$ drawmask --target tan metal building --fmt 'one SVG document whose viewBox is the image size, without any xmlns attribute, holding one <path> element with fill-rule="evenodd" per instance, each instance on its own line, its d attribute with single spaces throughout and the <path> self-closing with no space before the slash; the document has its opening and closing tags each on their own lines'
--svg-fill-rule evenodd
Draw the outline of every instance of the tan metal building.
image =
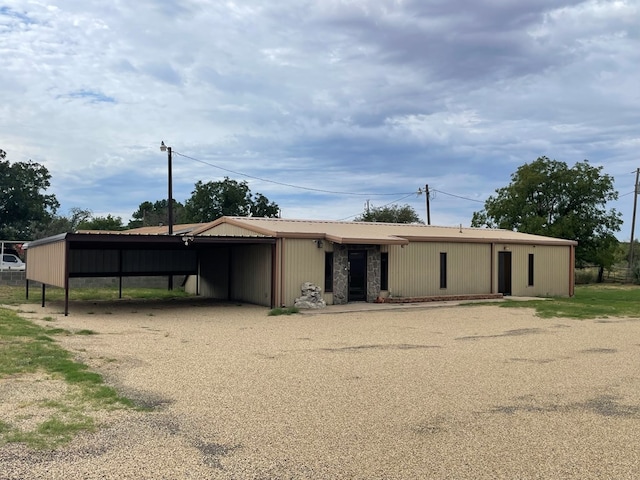
<svg viewBox="0 0 640 480">
<path fill-rule="evenodd" d="M 575 241 L 533 235 L 503 230 L 443 227 L 400 224 L 298 220 L 246 217 L 223 217 L 211 223 L 174 226 L 174 235 L 167 235 L 167 227 L 148 227 L 120 232 L 86 231 L 63 234 L 29 243 L 27 254 L 27 296 L 30 280 L 42 283 L 44 303 L 44 284 L 65 288 L 65 314 L 68 310 L 69 277 L 119 277 L 122 285 L 122 277 L 148 275 L 162 276 L 187 275 L 185 288 L 192 293 L 212 298 L 241 301 L 267 306 L 291 306 L 301 294 L 301 284 L 309 282 L 321 287 L 326 304 L 341 304 L 358 301 L 414 301 L 445 297 L 465 297 L 494 295 L 533 296 L 572 296 L 574 292 Z"/>
<path fill-rule="evenodd" d="M 326 304 L 341 304 L 357 301 L 374 301 L 390 297 L 396 299 L 500 294 L 518 296 L 572 296 L 574 292 L 575 241 L 540 236 L 502 230 L 359 222 L 343 222 L 240 217 L 223 217 L 213 222 L 196 228 L 191 233 L 195 243 L 207 237 L 275 239 L 275 245 L 222 245 L 200 256 L 199 275 L 187 282 L 186 287 L 191 292 L 216 298 L 229 298 L 269 306 L 291 306 L 301 294 L 301 286 L 305 281 L 321 286 Z"/>
</svg>

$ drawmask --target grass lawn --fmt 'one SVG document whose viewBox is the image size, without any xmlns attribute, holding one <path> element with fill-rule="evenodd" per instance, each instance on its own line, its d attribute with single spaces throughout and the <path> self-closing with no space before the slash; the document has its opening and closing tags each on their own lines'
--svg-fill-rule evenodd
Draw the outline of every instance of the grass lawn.
<svg viewBox="0 0 640 480">
<path fill-rule="evenodd" d="M 0 285 L 0 304 L 13 305 L 28 303 L 32 303 L 37 304 L 42 302 L 41 287 L 31 287 L 29 293 L 29 299 L 25 300 L 25 288 L 22 286 L 4 286 Z M 170 291 L 166 289 L 150 288 L 123 288 L 122 293 L 122 299 L 166 299 L 186 297 L 190 295 L 180 288 L 178 288 Z M 103 287 L 101 288 L 78 288 L 70 289 L 69 295 L 69 299 L 73 301 L 92 300 L 118 300 L 118 288 L 111 288 Z M 46 286 L 46 301 L 64 301 L 64 289 L 56 287 Z"/>
<path fill-rule="evenodd" d="M 499 306 L 506 308 L 535 308 L 537 315 L 544 318 L 559 317 L 564 317 L 581 319 L 619 317 L 640 317 L 640 286 L 608 285 L 586 285 L 576 287 L 574 297 L 570 298 L 557 297 L 549 299 L 528 301 L 507 300 Z"/>
<path fill-rule="evenodd" d="M 92 431 L 98 427 L 93 417 L 98 410 L 137 408 L 130 400 L 121 396 L 112 388 L 104 385 L 101 375 L 90 371 L 87 366 L 74 360 L 69 352 L 61 348 L 55 341 L 56 335 L 92 335 L 97 333 L 90 330 L 82 330 L 74 333 L 58 328 L 46 328 L 22 318 L 12 310 L 0 308 L 0 381 L 7 383 L 8 388 L 33 388 L 34 398 L 2 399 L 5 403 L 14 405 L 0 418 L 0 448 L 7 443 L 20 442 L 37 449 L 52 449 L 71 440 L 80 431 Z M 0 304 L 24 304 L 24 289 L 17 287 L 0 287 Z M 117 293 L 102 289 L 89 291 L 84 289 L 75 299 L 103 299 L 117 298 Z M 156 291 L 151 292 L 144 289 L 137 289 L 130 298 L 169 298 Z M 63 384 L 56 394 L 49 394 L 45 385 L 52 386 L 51 382 Z M 51 289 L 51 297 L 47 291 L 47 297 L 52 299 L 61 298 L 60 289 Z M 173 291 L 170 298 L 183 295 L 179 292 Z M 31 302 L 40 302 L 39 296 Z"/>
</svg>

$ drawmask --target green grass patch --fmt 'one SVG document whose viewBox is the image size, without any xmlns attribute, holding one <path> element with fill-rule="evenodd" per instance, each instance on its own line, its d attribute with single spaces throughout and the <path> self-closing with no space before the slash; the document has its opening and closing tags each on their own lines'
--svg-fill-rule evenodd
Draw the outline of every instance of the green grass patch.
<svg viewBox="0 0 640 480">
<path fill-rule="evenodd" d="M 544 318 L 561 317 L 581 319 L 616 317 L 640 317 L 640 286 L 589 285 L 587 286 L 577 286 L 575 290 L 575 296 L 570 298 L 556 297 L 550 299 L 526 301 L 508 300 L 498 305 L 507 308 L 534 308 L 537 315 Z"/>
<path fill-rule="evenodd" d="M 167 300 L 192 296 L 185 292 L 183 288 L 177 288 L 171 291 L 161 288 L 123 288 L 122 293 L 122 299 L 155 300 Z M 41 288 L 30 288 L 29 293 L 29 299 L 25 299 L 25 288 L 16 286 L 0 286 L 0 304 L 14 305 L 27 304 L 39 304 L 42 300 Z M 69 301 L 101 301 L 118 300 L 119 292 L 117 288 L 101 287 L 103 288 L 72 288 L 69 292 Z M 56 287 L 46 286 L 46 302 L 60 302 L 64 301 L 64 289 Z"/>
<path fill-rule="evenodd" d="M 38 424 L 35 429 L 28 431 L 24 431 L 17 429 L 10 429 L 4 433 L 6 443 L 24 443 L 35 449 L 51 449 L 69 442 L 75 435 L 83 431 L 95 431 L 96 427 L 94 421 L 91 417 L 79 414 L 75 414 L 67 418 L 61 418 L 54 416 Z"/>
<path fill-rule="evenodd" d="M 0 447 L 6 442 L 23 442 L 33 448 L 53 448 L 70 440 L 78 431 L 91 431 L 96 427 L 89 413 L 95 409 L 136 408 L 132 401 L 121 396 L 111 387 L 104 385 L 102 377 L 98 374 L 89 370 L 87 366 L 74 360 L 69 352 L 62 349 L 49 335 L 68 332 L 62 329 L 46 329 L 22 318 L 12 311 L 0 308 L 0 378 L 18 377 L 30 374 L 43 373 L 54 379 L 62 379 L 72 387 L 69 394 L 65 395 L 63 400 L 43 401 L 39 406 L 49 409 L 48 418 L 30 430 L 26 431 L 12 424 L 11 419 L 4 418 L 0 425 Z M 83 334 L 95 333 L 88 330 Z"/>
<path fill-rule="evenodd" d="M 299 308 L 295 307 L 276 307 L 278 308 L 271 309 L 268 314 L 270 316 L 289 315 L 299 313 Z"/>
<path fill-rule="evenodd" d="M 82 329 L 75 332 L 76 335 L 94 335 L 98 333 L 94 331 L 89 329 Z"/>
</svg>

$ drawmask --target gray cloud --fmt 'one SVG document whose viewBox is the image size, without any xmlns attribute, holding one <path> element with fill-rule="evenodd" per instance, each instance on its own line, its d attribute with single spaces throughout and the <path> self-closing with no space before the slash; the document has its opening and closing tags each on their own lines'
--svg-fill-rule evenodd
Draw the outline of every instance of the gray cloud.
<svg viewBox="0 0 640 480">
<path fill-rule="evenodd" d="M 280 182 L 337 191 L 368 193 L 411 192 L 424 185 L 472 199 L 483 199 L 508 181 L 515 167 L 544 155 L 571 163 L 587 158 L 615 177 L 620 193 L 631 191 L 639 144 L 640 98 L 637 87 L 640 61 L 640 8 L 635 0 L 541 1 L 536 2 L 405 0 L 226 2 L 191 0 L 123 2 L 69 1 L 57 6 L 9 0 L 0 9 L 0 48 L 4 68 L 0 76 L 0 145 L 12 160 L 33 159 L 45 164 L 53 175 L 53 191 L 66 209 L 77 206 L 128 217 L 142 201 L 158 199 L 165 195 L 166 158 L 157 149 L 161 139 L 188 155 L 225 168 Z M 361 196 L 318 195 L 246 177 L 251 186 L 281 204 L 285 213 L 318 218 L 343 218 L 363 210 Z M 188 197 L 196 180 L 222 178 L 226 171 L 178 157 L 175 168 L 176 198 Z M 466 225 L 481 203 L 440 195 L 432 203 L 434 222 Z M 616 204 L 630 221 L 629 196 Z M 423 213 L 424 197 L 405 199 Z M 393 200 L 381 195 L 370 199 L 377 205 Z"/>
</svg>

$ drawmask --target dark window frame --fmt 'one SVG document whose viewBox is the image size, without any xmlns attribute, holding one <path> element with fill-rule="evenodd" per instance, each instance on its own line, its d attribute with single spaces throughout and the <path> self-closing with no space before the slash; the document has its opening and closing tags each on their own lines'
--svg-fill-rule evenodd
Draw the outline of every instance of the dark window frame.
<svg viewBox="0 0 640 480">
<path fill-rule="evenodd" d="M 325 268 L 324 291 L 328 293 L 333 292 L 333 268 L 334 252 L 325 252 Z"/>
<path fill-rule="evenodd" d="M 440 252 L 440 289 L 446 289 L 447 287 L 447 253 L 445 252 Z"/>
<path fill-rule="evenodd" d="M 381 252 L 381 268 L 380 289 L 383 291 L 388 291 L 389 287 L 388 286 L 388 252 Z"/>
<path fill-rule="evenodd" d="M 535 254 L 531 253 L 528 256 L 528 286 L 534 286 L 534 255 Z"/>
</svg>

